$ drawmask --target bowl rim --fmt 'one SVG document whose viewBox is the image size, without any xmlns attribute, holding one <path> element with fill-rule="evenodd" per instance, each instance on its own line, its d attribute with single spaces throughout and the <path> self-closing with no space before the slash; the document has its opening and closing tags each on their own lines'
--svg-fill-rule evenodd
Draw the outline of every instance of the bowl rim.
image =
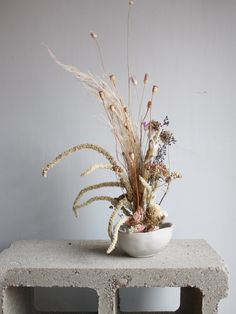
<svg viewBox="0 0 236 314">
<path fill-rule="evenodd" d="M 169 229 L 173 229 L 173 224 L 169 222 L 168 222 L 161 224 L 159 227 L 159 229 L 146 232 L 127 232 L 127 230 L 125 230 L 119 229 L 119 233 L 123 234 L 132 235 L 140 235 L 140 236 L 153 233 L 160 232 L 162 230 Z"/>
</svg>

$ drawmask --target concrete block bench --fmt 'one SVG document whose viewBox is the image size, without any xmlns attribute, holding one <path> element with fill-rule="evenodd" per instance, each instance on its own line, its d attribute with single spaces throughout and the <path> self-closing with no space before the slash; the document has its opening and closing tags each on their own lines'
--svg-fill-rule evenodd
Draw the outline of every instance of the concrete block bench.
<svg viewBox="0 0 236 314">
<path fill-rule="evenodd" d="M 228 275 L 226 267 L 222 260 L 212 248 L 203 240 L 172 240 L 168 247 L 154 257 L 148 258 L 132 258 L 124 255 L 118 250 L 111 256 L 105 255 L 107 241 L 33 241 L 19 241 L 14 243 L 0 254 L 0 314 L 23 314 L 42 313 L 35 310 L 32 301 L 32 293 L 35 287 L 84 287 L 96 290 L 98 295 L 98 314 L 113 314 L 122 313 L 119 308 L 119 299 L 118 292 L 119 288 L 140 287 L 181 287 L 180 306 L 176 312 L 165 312 L 161 314 L 173 313 L 184 314 L 216 314 L 219 302 L 222 298 L 226 297 L 228 288 Z"/>
</svg>

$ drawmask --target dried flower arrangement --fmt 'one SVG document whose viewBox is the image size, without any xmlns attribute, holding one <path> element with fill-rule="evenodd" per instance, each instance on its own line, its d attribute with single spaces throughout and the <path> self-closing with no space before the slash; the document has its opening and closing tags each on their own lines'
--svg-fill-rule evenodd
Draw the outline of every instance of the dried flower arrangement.
<svg viewBox="0 0 236 314">
<path fill-rule="evenodd" d="M 48 47 L 49 54 L 59 66 L 71 73 L 88 88 L 91 92 L 95 94 L 103 106 L 105 112 L 116 142 L 116 160 L 106 149 L 94 144 L 81 144 L 71 148 L 60 154 L 52 161 L 45 166 L 42 173 L 45 178 L 49 170 L 66 157 L 80 150 L 89 149 L 96 151 L 104 156 L 108 163 L 97 163 L 93 165 L 80 175 L 84 176 L 88 175 L 98 169 L 108 169 L 114 172 L 117 180 L 110 182 L 104 182 L 86 187 L 80 191 L 73 204 L 73 211 L 77 217 L 79 209 L 88 205 L 96 201 L 106 201 L 110 202 L 112 211 L 108 225 L 108 233 L 111 240 L 107 253 L 111 253 L 115 248 L 118 238 L 119 229 L 123 226 L 129 229 L 129 232 L 141 232 L 143 233 L 157 230 L 167 216 L 167 212 L 163 210 L 160 206 L 166 195 L 169 189 L 170 183 L 174 180 L 181 177 L 180 172 L 171 172 L 169 167 L 165 162 L 169 148 L 176 141 L 172 133 L 167 129 L 169 125 L 169 121 L 167 116 L 162 122 L 152 119 L 152 112 L 154 96 L 159 90 L 158 86 L 154 85 L 151 90 L 151 96 L 145 108 L 145 112 L 141 118 L 141 114 L 145 88 L 148 83 L 149 78 L 147 72 L 144 76 L 141 100 L 139 100 L 139 118 L 137 122 L 132 118 L 130 90 L 132 85 L 137 89 L 137 80 L 130 75 L 128 49 L 127 50 L 128 94 L 128 106 L 119 93 L 117 86 L 117 80 L 114 74 L 108 75 L 104 72 L 104 78 L 98 78 L 90 74 L 83 73 L 74 66 L 67 65 L 59 61 Z M 81 200 L 82 196 L 89 191 L 102 188 L 104 187 L 120 187 L 122 190 L 122 194 L 116 198 L 109 196 L 95 196 L 82 203 Z M 90 36 L 95 40 L 97 46 L 103 69 L 104 65 L 100 47 L 96 33 L 91 32 Z M 130 11 L 133 1 L 129 1 L 128 17 L 127 24 L 127 43 L 129 39 L 129 27 Z M 158 190 L 162 193 L 159 202 L 154 201 Z M 120 220 L 115 224 L 115 222 L 119 216 Z"/>
</svg>

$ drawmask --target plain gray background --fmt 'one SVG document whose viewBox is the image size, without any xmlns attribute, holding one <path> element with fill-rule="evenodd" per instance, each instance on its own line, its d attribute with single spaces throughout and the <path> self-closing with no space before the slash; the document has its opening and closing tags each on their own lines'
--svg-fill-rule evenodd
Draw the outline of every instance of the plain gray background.
<svg viewBox="0 0 236 314">
<path fill-rule="evenodd" d="M 82 152 L 71 157 L 52 170 L 46 180 L 41 177 L 41 168 L 58 153 L 74 145 L 87 142 L 100 144 L 114 153 L 115 149 L 111 132 L 104 122 L 102 106 L 70 74 L 65 72 L 52 61 L 42 43 L 51 47 L 61 61 L 78 66 L 83 71 L 90 71 L 95 74 L 101 74 L 96 46 L 89 36 L 90 30 L 98 33 L 107 69 L 118 77 L 120 91 L 127 97 L 126 78 L 126 33 L 127 1 L 101 0 L 94 1 L 64 0 L 0 0 L 0 148 L 0 176 L 1 180 L 0 195 L 0 248 L 4 249 L 13 241 L 20 239 L 107 239 L 107 223 L 110 212 L 107 203 L 97 203 L 81 210 L 80 218 L 76 220 L 70 207 L 81 187 L 107 179 L 114 179 L 111 173 L 102 171 L 85 178 L 80 177 L 81 172 L 100 158 L 96 153 Z M 174 131 L 178 141 L 171 151 L 171 167 L 183 173 L 183 180 L 174 183 L 163 205 L 175 227 L 174 238 L 204 238 L 223 256 L 230 270 L 230 296 L 220 304 L 220 314 L 233 314 L 235 310 L 236 279 L 235 262 L 235 174 L 236 151 L 235 147 L 236 35 L 236 0 L 137 0 L 133 8 L 131 21 L 130 56 L 131 73 L 141 82 L 146 71 L 150 76 L 150 89 L 153 83 L 160 85 L 160 91 L 155 103 L 154 115 L 158 120 L 168 115 L 171 122 L 170 128 Z M 119 192 L 110 191 L 115 195 Z"/>
</svg>

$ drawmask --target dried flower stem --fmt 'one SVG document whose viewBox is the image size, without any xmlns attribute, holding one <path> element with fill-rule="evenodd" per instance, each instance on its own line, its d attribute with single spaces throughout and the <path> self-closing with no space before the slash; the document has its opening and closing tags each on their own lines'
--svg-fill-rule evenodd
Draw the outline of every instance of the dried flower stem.
<svg viewBox="0 0 236 314">
<path fill-rule="evenodd" d="M 115 182 L 111 181 L 112 182 L 105 182 L 93 185 L 91 185 L 81 190 L 77 196 L 74 202 L 73 207 L 74 212 L 77 218 L 78 214 L 76 210 L 77 208 L 78 210 L 81 206 L 80 204 L 79 206 L 79 201 L 83 195 L 89 191 L 105 187 L 123 187 L 121 183 L 116 181 Z"/>
<path fill-rule="evenodd" d="M 42 173 L 43 176 L 46 177 L 49 170 L 51 169 L 62 160 L 66 157 L 80 150 L 85 149 L 91 149 L 97 151 L 97 152 L 102 154 L 113 166 L 117 166 L 117 164 L 115 160 L 105 149 L 100 146 L 93 144 L 81 144 L 76 146 L 75 146 L 58 155 L 55 159 L 44 167 Z"/>
<path fill-rule="evenodd" d="M 118 233 L 121 226 L 126 222 L 128 218 L 126 216 L 122 218 L 121 219 L 117 224 L 114 230 L 112 242 L 109 247 L 107 251 L 107 254 L 110 254 L 115 248 L 118 238 Z"/>
<path fill-rule="evenodd" d="M 164 194 L 161 199 L 159 203 L 160 206 L 163 201 L 169 190 L 170 184 L 170 182 L 168 182 L 167 187 Z"/>
<path fill-rule="evenodd" d="M 112 203 L 114 200 L 114 198 L 109 196 L 96 196 L 94 197 L 93 197 L 89 199 L 81 204 L 77 204 L 73 206 L 73 210 L 75 214 L 76 217 L 78 217 L 77 210 L 78 209 L 85 207 L 96 201 L 107 201 Z"/>
<path fill-rule="evenodd" d="M 110 163 L 108 164 L 95 164 L 89 167 L 87 170 L 82 173 L 81 172 L 81 176 L 86 176 L 90 174 L 96 170 L 99 169 L 112 169 L 113 167 Z"/>
<path fill-rule="evenodd" d="M 126 37 L 127 41 L 126 45 L 127 51 L 127 70 L 128 86 L 128 103 L 129 109 L 131 104 L 130 101 L 130 70 L 129 53 L 129 45 L 130 29 L 130 19 L 131 7 L 133 3 L 129 2 L 128 14 L 127 19 L 127 39 Z"/>
<path fill-rule="evenodd" d="M 104 64 L 102 52 L 99 42 L 97 38 L 97 35 L 94 33 L 90 33 L 91 36 L 94 40 L 96 44 L 96 45 L 99 55 L 101 66 L 104 73 L 106 76 L 106 72 Z"/>
<path fill-rule="evenodd" d="M 108 223 L 108 234 L 110 238 L 111 240 L 113 236 L 113 224 L 115 219 L 119 212 L 121 208 L 121 204 L 119 202 L 118 204 L 114 209 L 114 210 L 111 215 Z"/>
</svg>

